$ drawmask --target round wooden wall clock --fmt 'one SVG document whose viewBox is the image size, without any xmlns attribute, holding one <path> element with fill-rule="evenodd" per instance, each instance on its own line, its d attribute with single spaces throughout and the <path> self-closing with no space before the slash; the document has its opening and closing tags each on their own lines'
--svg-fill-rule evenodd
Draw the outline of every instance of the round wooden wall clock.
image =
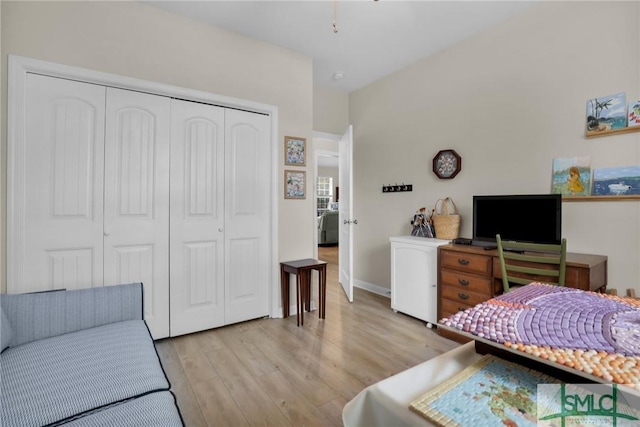
<svg viewBox="0 0 640 427">
<path fill-rule="evenodd" d="M 455 150 L 448 149 L 439 151 L 433 159 L 433 172 L 441 179 L 452 179 L 461 171 L 461 158 Z"/>
</svg>

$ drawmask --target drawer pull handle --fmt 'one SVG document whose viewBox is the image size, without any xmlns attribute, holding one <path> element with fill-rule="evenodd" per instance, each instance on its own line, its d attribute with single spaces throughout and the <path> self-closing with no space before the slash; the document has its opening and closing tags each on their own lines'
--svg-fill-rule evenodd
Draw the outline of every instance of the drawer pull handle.
<svg viewBox="0 0 640 427">
<path fill-rule="evenodd" d="M 465 259 L 458 259 L 459 264 L 463 265 L 467 265 L 469 264 L 469 260 Z"/>
<path fill-rule="evenodd" d="M 458 293 L 459 298 L 463 300 L 467 300 L 469 297 L 469 295 L 462 293 Z"/>
<path fill-rule="evenodd" d="M 463 286 L 467 286 L 469 285 L 469 281 L 464 279 L 458 279 L 459 284 Z"/>
<path fill-rule="evenodd" d="M 458 307 L 459 312 L 460 311 L 464 311 L 466 309 L 462 307 Z"/>
</svg>

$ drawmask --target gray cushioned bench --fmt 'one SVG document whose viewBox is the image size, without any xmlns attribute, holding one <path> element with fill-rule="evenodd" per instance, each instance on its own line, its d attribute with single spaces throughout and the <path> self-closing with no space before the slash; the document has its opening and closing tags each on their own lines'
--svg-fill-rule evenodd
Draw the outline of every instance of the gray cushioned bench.
<svg viewBox="0 0 640 427">
<path fill-rule="evenodd" d="M 10 427 L 57 425 L 90 426 L 178 426 L 184 425 L 146 324 L 143 319 L 143 292 L 142 283 L 69 291 L 58 291 L 30 294 L 0 295 L 2 352 L 0 356 L 1 406 L 0 425 Z"/>
</svg>

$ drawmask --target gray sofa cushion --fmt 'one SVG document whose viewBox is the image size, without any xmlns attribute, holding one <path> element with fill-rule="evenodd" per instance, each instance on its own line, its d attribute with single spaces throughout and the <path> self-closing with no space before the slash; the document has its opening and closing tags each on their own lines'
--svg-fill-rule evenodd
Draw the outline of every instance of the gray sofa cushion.
<svg viewBox="0 0 640 427">
<path fill-rule="evenodd" d="M 65 291 L 61 290 L 26 294 L 0 294 L 0 305 L 11 323 L 13 332 L 13 338 L 12 347 L 30 342 L 55 336 L 112 323 L 128 320 L 143 320 L 143 294 L 141 283 L 130 284 Z"/>
<path fill-rule="evenodd" d="M 12 330 L 11 325 L 0 305 L 0 352 L 4 351 L 4 350 L 12 345 L 12 338 L 13 334 Z"/>
<path fill-rule="evenodd" d="M 174 395 L 168 391 L 156 392 L 89 413 L 63 424 L 66 427 L 172 427 L 185 425 L 177 408 Z"/>
<path fill-rule="evenodd" d="M 131 320 L 79 331 L 10 348 L 2 354 L 2 403 L 0 425 L 7 427 L 14 426 L 39 426 L 59 421 L 83 412 L 158 390 L 169 390 L 169 384 L 157 356 L 154 345 L 145 323 L 140 320 Z"/>
</svg>

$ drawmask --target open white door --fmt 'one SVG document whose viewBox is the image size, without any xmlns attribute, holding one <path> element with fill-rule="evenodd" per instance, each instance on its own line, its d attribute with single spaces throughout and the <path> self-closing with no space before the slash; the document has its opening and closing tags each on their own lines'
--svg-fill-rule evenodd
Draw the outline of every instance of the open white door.
<svg viewBox="0 0 640 427">
<path fill-rule="evenodd" d="M 353 234 L 351 228 L 353 224 L 357 224 L 357 220 L 352 219 L 353 204 L 352 193 L 353 187 L 352 160 L 353 132 L 350 124 L 339 143 L 339 186 L 340 190 L 339 201 L 339 225 L 340 229 L 339 242 L 339 280 L 344 290 L 349 302 L 353 302 L 353 279 L 352 275 L 353 265 Z"/>
</svg>

